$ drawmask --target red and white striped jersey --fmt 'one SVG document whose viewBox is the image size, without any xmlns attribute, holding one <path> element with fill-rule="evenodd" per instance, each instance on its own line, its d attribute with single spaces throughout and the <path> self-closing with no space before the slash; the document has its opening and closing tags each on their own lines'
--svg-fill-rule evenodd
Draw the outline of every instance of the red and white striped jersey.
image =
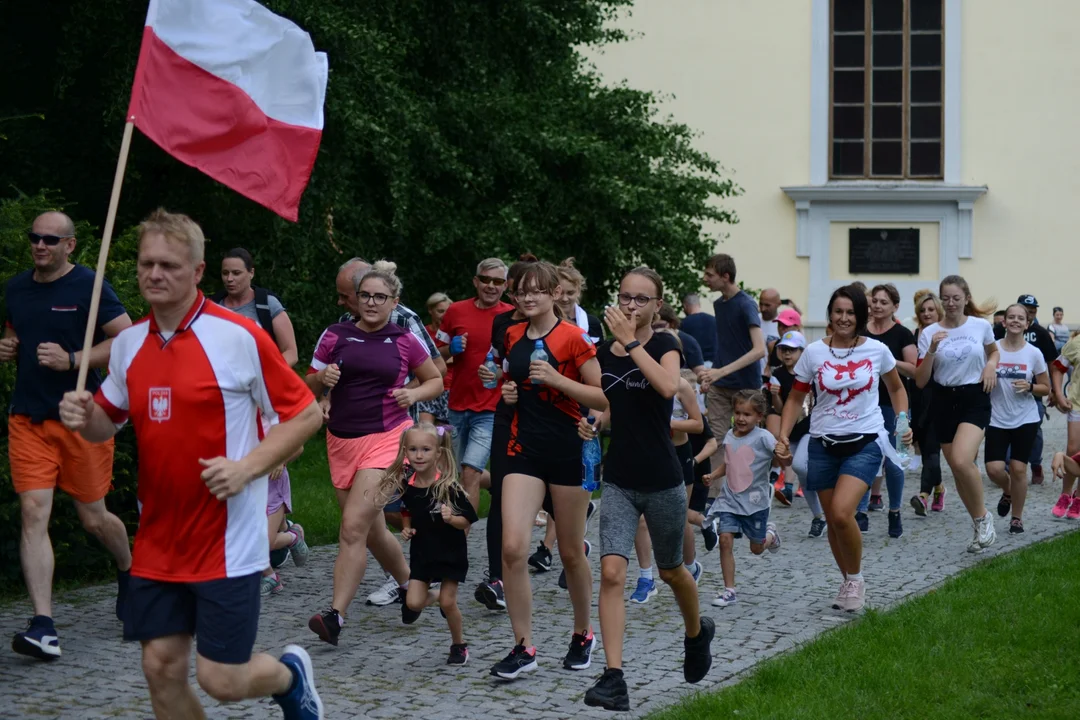
<svg viewBox="0 0 1080 720">
<path fill-rule="evenodd" d="M 315 400 L 310 390 L 286 362 L 267 334 L 253 322 L 205 299 L 201 292 L 175 333 L 167 337 L 159 330 L 153 314 L 121 332 L 112 345 L 108 376 L 94 398 L 118 427 L 130 420 L 135 430 L 138 452 L 138 492 L 140 522 L 134 545 L 132 575 L 169 582 L 199 582 L 256 573 L 268 567 L 267 507 L 267 477 L 258 478 L 236 496 L 220 502 L 210 493 L 201 477 L 200 460 L 222 456 L 237 461 L 251 452 L 260 441 L 260 415 L 271 425 L 294 418 Z"/>
</svg>

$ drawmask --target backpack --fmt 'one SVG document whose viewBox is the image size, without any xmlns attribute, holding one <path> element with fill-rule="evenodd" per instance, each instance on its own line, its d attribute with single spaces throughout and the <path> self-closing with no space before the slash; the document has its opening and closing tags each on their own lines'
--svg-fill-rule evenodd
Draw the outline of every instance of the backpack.
<svg viewBox="0 0 1080 720">
<path fill-rule="evenodd" d="M 269 335 L 274 344 L 277 345 L 277 339 L 273 329 L 269 303 L 269 297 L 273 294 L 263 287 L 252 286 L 255 296 L 255 306 L 258 323 Z M 211 297 L 212 300 L 220 305 L 227 294 L 223 289 Z"/>
</svg>

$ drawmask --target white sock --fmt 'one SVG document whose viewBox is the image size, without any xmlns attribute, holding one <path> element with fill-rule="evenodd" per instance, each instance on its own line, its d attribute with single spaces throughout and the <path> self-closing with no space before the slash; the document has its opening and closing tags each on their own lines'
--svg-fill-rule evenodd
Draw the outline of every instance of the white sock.
<svg viewBox="0 0 1080 720">
<path fill-rule="evenodd" d="M 696 563 L 696 558 L 694 561 L 689 564 L 684 563 L 684 567 L 692 574 L 694 572 Z"/>
<path fill-rule="evenodd" d="M 863 581 L 863 576 L 860 570 L 859 573 L 848 575 L 848 581 L 854 581 L 858 582 Z"/>
<path fill-rule="evenodd" d="M 643 579 L 650 580 L 650 581 L 654 579 L 653 567 L 651 566 L 647 568 L 639 568 L 639 578 Z"/>
</svg>

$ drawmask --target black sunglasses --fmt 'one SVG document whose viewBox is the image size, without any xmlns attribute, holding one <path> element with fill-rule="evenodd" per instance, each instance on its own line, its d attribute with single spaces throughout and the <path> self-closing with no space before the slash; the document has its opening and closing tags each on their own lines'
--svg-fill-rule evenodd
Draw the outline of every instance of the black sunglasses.
<svg viewBox="0 0 1080 720">
<path fill-rule="evenodd" d="M 27 234 L 29 242 L 32 246 L 42 242 L 47 246 L 52 247 L 57 245 L 61 240 L 73 237 L 73 235 L 58 236 L 43 234 L 39 234 L 29 230 Z"/>
</svg>

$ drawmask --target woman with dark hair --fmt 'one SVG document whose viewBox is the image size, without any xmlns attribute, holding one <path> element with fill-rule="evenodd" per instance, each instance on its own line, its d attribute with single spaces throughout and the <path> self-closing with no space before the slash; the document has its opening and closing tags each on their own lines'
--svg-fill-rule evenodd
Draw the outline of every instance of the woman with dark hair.
<svg viewBox="0 0 1080 720">
<path fill-rule="evenodd" d="M 777 455 L 785 463 L 792 461 L 789 437 L 800 415 L 806 394 L 814 388 L 817 400 L 811 417 L 807 489 L 817 491 L 826 516 L 828 540 L 837 564 L 844 578 L 832 607 L 850 612 L 863 608 L 865 601 L 865 583 L 861 572 L 862 538 L 854 517 L 859 502 L 874 479 L 884 457 L 899 462 L 894 447 L 890 444 L 879 402 L 878 386 L 885 383 L 892 406 L 898 413 L 908 411 L 907 397 L 896 368 L 896 361 L 888 347 L 874 339 L 863 337 L 869 314 L 865 293 L 848 285 L 833 292 L 828 305 L 828 319 L 833 332 L 828 338 L 811 343 L 795 366 L 796 380 L 783 409 Z M 910 444 L 910 430 L 903 440 Z"/>
<path fill-rule="evenodd" d="M 912 428 L 921 468 L 920 483 L 920 493 L 912 497 L 910 502 L 917 516 L 926 518 L 928 510 L 943 512 L 946 489 L 942 481 L 940 447 L 935 430 L 932 403 L 933 387 L 920 388 L 912 382 L 909 390 L 912 413 Z M 944 310 L 938 297 L 929 288 L 917 292 L 914 299 L 915 315 L 918 326 L 915 332 L 916 345 L 926 328 L 944 319 Z"/>
<path fill-rule="evenodd" d="M 252 285 L 255 273 L 252 255 L 245 249 L 238 247 L 228 251 L 222 261 L 221 271 L 224 293 L 215 296 L 214 300 L 223 306 L 254 321 L 271 335 L 288 364 L 293 367 L 299 359 L 294 329 L 285 308 L 276 296 Z M 266 295 L 265 305 L 258 302 L 262 294 Z M 268 319 L 271 326 L 265 326 Z"/>
<path fill-rule="evenodd" d="M 974 535 L 967 549 L 973 553 L 992 545 L 996 538 L 993 517 L 985 508 L 981 475 L 975 461 L 991 418 L 990 393 L 996 385 L 999 353 L 991 324 L 985 319 L 994 309 L 980 307 L 973 301 L 967 281 L 957 274 L 942 279 L 939 290 L 946 317 L 922 331 L 919 341 L 919 363 L 916 374 L 916 384 L 921 388 L 935 382 L 933 399 L 937 437 L 955 479 L 957 491 L 972 520 Z"/>
</svg>

